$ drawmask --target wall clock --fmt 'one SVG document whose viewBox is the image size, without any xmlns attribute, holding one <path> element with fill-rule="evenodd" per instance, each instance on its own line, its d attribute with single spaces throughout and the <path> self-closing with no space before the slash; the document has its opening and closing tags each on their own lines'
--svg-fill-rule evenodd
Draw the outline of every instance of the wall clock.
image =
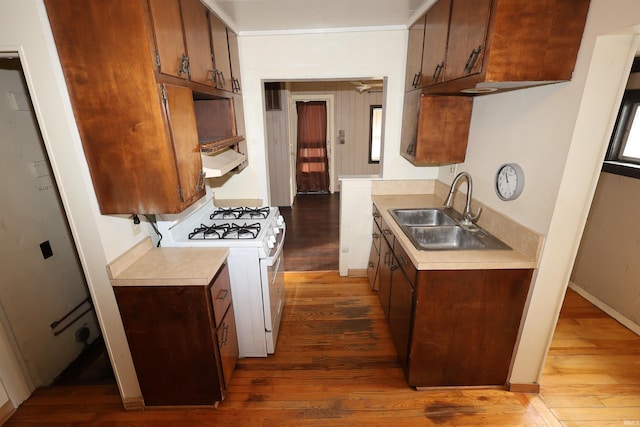
<svg viewBox="0 0 640 427">
<path fill-rule="evenodd" d="M 498 168 L 495 179 L 495 189 L 498 196 L 501 200 L 509 201 L 515 199 L 520 196 L 524 188 L 524 173 L 521 167 L 514 163 L 507 163 Z"/>
</svg>

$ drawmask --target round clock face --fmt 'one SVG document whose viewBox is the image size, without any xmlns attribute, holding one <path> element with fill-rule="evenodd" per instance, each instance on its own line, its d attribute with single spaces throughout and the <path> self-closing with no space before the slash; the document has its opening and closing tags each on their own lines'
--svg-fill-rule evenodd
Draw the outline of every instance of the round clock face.
<svg viewBox="0 0 640 427">
<path fill-rule="evenodd" d="M 524 174 L 521 167 L 519 165 L 512 163 L 501 165 L 498 169 L 495 180 L 495 186 L 496 192 L 500 199 L 505 200 L 514 200 L 522 193 L 524 186 Z"/>
</svg>

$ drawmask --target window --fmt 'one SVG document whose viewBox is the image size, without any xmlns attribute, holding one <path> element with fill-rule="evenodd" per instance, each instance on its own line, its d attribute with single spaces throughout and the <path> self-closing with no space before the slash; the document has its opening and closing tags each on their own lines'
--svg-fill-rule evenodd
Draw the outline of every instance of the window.
<svg viewBox="0 0 640 427">
<path fill-rule="evenodd" d="M 640 89 L 627 89 L 624 94 L 612 136 L 609 145 L 602 170 L 608 172 L 631 177 L 640 178 Z M 632 68 L 628 86 L 634 88 L 638 88 L 638 79 L 640 68 L 640 58 L 635 58 Z"/>
<path fill-rule="evenodd" d="M 369 163 L 379 163 L 381 155 L 381 146 L 382 124 L 382 105 L 372 105 L 370 108 L 370 130 L 369 153 Z"/>
<path fill-rule="evenodd" d="M 640 178 L 640 90 L 627 90 L 624 95 L 612 137 L 608 149 L 603 168 L 604 171 L 623 175 L 636 177 Z"/>
</svg>

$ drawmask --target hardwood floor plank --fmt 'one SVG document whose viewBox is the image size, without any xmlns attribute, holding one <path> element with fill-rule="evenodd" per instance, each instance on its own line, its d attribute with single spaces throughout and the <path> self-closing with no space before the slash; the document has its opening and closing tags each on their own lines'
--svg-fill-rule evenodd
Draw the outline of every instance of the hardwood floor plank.
<svg viewBox="0 0 640 427">
<path fill-rule="evenodd" d="M 592 426 L 623 425 L 624 421 L 640 420 L 640 372 L 636 349 L 640 344 L 640 337 L 629 335 L 622 326 L 599 314 L 597 309 L 570 292 L 565 303 L 556 335 L 541 380 L 540 395 L 508 392 L 500 389 L 444 389 L 416 391 L 407 386 L 377 297 L 371 294 L 366 278 L 342 278 L 335 273 L 286 273 L 286 303 L 276 353 L 266 358 L 246 358 L 239 361 L 226 398 L 215 410 L 207 408 L 149 408 L 144 411 L 124 411 L 116 385 L 52 387 L 40 389 L 20 407 L 6 426 L 110 426 L 175 427 L 194 426 L 431 426 Z M 576 347 L 557 345 L 567 339 L 576 339 Z M 604 331 L 612 331 L 608 338 L 603 338 Z"/>
</svg>

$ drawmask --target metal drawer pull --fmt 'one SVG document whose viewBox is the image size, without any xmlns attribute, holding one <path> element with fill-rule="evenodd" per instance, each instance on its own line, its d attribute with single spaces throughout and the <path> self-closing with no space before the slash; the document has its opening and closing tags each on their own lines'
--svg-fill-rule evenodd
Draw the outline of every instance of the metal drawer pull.
<svg viewBox="0 0 640 427">
<path fill-rule="evenodd" d="M 227 344 L 228 339 L 229 325 L 225 323 L 222 327 L 223 329 L 222 339 L 220 343 L 220 347 L 222 347 Z"/>
<path fill-rule="evenodd" d="M 217 299 L 221 300 L 225 300 L 229 292 L 227 289 L 224 289 L 219 292 Z"/>
<path fill-rule="evenodd" d="M 398 255 L 398 259 L 401 264 L 405 266 L 409 265 L 408 264 L 407 260 L 405 259 L 403 255 Z"/>
</svg>

